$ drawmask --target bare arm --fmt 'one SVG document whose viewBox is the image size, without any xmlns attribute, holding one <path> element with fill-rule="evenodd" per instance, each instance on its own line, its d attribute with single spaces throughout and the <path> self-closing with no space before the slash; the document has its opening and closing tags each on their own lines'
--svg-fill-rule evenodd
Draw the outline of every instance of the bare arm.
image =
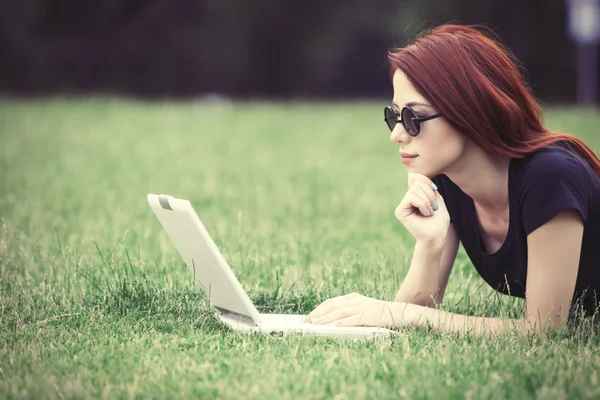
<svg viewBox="0 0 600 400">
<path fill-rule="evenodd" d="M 413 304 L 399 304 L 394 308 L 398 313 L 395 317 L 399 322 L 403 319 L 411 326 L 429 326 L 441 332 L 455 332 L 479 335 L 486 333 L 495 334 L 508 331 L 516 333 L 540 332 L 549 326 L 555 329 L 565 325 L 568 317 L 568 313 L 576 282 L 583 234 L 583 221 L 577 212 L 569 210 L 561 212 L 547 223 L 528 235 L 528 265 L 526 295 L 526 317 L 519 319 L 491 318 L 461 315 L 428 308 Z"/>
<path fill-rule="evenodd" d="M 450 223 L 444 244 L 441 249 L 433 244 L 418 242 L 415 247 L 410 268 L 395 298 L 396 302 L 412 303 L 417 305 L 438 308 L 442 303 L 449 276 L 456 258 L 459 245 L 459 241 L 453 224 Z"/>
</svg>

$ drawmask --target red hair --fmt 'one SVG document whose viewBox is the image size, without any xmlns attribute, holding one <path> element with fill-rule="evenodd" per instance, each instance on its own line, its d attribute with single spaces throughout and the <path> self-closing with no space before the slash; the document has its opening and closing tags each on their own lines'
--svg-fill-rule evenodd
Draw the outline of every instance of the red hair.
<svg viewBox="0 0 600 400">
<path fill-rule="evenodd" d="M 580 138 L 571 134 L 548 131 L 542 124 L 542 110 L 519 69 L 520 64 L 510 50 L 498 41 L 472 26 L 443 25 L 422 33 L 411 43 L 402 48 L 394 49 L 387 53 L 392 75 L 397 69 L 401 70 L 419 93 L 426 98 L 437 111 L 443 113 L 446 120 L 456 129 L 489 153 L 515 158 L 519 158 L 544 147 L 566 142 L 578 153 L 586 159 L 593 170 L 600 178 L 600 159 Z"/>
</svg>

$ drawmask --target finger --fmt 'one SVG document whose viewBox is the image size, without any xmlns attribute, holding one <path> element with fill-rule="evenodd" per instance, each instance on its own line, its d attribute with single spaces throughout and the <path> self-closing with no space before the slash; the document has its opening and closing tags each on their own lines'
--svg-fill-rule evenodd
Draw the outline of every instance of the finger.
<svg viewBox="0 0 600 400">
<path fill-rule="evenodd" d="M 432 213 L 430 210 L 430 202 L 428 197 L 424 194 L 422 190 L 418 190 L 418 189 L 411 189 L 407 195 L 408 199 L 410 203 L 413 207 L 418 208 L 422 215 L 428 217 L 432 215 Z"/>
<path fill-rule="evenodd" d="M 335 322 L 335 326 L 345 327 L 366 326 L 363 324 L 361 324 L 362 319 L 362 315 L 354 315 L 349 317 L 343 318 Z"/>
<path fill-rule="evenodd" d="M 405 218 L 417 212 L 415 208 L 424 216 L 427 216 L 426 210 L 427 208 L 427 203 L 423 200 L 415 196 L 411 193 L 407 193 L 395 210 L 395 215 L 397 219 L 401 221 Z"/>
<path fill-rule="evenodd" d="M 418 185 L 424 188 L 429 197 L 431 196 L 431 192 L 436 193 L 438 192 L 438 188 L 436 184 L 428 177 L 424 175 L 412 172 L 408 174 L 412 176 L 409 179 L 409 188 L 411 188 L 415 185 Z M 433 201 L 436 199 L 432 199 L 432 203 Z"/>
<path fill-rule="evenodd" d="M 333 298 L 326 301 L 313 310 L 308 316 L 308 322 L 312 322 L 317 319 L 342 307 L 346 307 L 349 300 L 348 295 L 344 296 L 340 296 L 339 298 Z"/>
<path fill-rule="evenodd" d="M 308 314 L 308 320 L 309 322 L 314 318 L 320 317 L 325 313 L 329 312 L 329 310 L 338 307 L 338 303 L 342 302 L 343 303 L 361 296 L 359 295 L 361 294 L 354 292 L 348 294 L 328 299 L 315 308 L 312 312 Z"/>
<path fill-rule="evenodd" d="M 414 196 L 415 196 L 420 199 L 425 209 L 425 213 L 424 214 L 425 216 L 429 216 L 433 215 L 433 211 L 429 197 L 426 194 L 420 187 L 418 184 L 415 184 L 410 190 Z"/>
<path fill-rule="evenodd" d="M 427 177 L 423 175 L 418 175 L 418 177 L 414 179 L 413 183 L 408 190 L 415 189 L 415 187 L 421 188 L 423 192 L 427 197 L 430 201 L 430 210 L 431 214 L 439 208 L 439 203 L 436 203 L 437 199 L 438 188 L 436 184 Z"/>
<path fill-rule="evenodd" d="M 326 300 L 319 305 L 319 307 L 342 300 L 346 300 L 351 297 L 356 295 L 355 293 L 351 293 L 345 295 L 333 297 Z"/>
<path fill-rule="evenodd" d="M 415 172 L 409 172 L 408 177 L 408 181 L 409 187 L 413 185 L 414 183 L 419 182 L 423 182 L 427 184 L 427 185 L 431 185 L 433 183 L 431 179 L 425 175 Z"/>
<path fill-rule="evenodd" d="M 311 323 L 321 325 L 334 323 L 335 322 L 353 315 L 355 307 L 344 306 L 344 307 L 339 308 L 328 313 L 320 317 L 313 320 Z"/>
<path fill-rule="evenodd" d="M 428 200 L 429 204 L 429 208 L 432 215 L 433 215 L 434 211 L 439 208 L 439 204 L 436 203 L 437 199 L 436 194 L 438 192 L 433 190 L 432 186 L 428 185 L 423 181 L 416 182 L 411 189 L 415 191 L 415 193 L 419 193 L 420 197 Z"/>
<path fill-rule="evenodd" d="M 433 182 L 428 176 L 421 174 L 417 172 L 409 172 L 408 185 L 409 187 L 413 185 L 418 182 L 421 182 L 427 185 L 427 186 L 431 186 L 433 190 L 437 190 L 437 186 Z"/>
</svg>

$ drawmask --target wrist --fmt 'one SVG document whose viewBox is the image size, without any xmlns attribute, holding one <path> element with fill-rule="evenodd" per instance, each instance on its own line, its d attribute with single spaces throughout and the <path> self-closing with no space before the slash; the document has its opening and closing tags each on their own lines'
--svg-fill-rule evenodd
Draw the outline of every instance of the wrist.
<svg viewBox="0 0 600 400">
<path fill-rule="evenodd" d="M 411 325 L 414 318 L 414 309 L 412 304 L 405 302 L 388 302 L 388 306 L 390 310 L 391 317 L 391 321 L 387 324 L 390 329 L 396 329 L 394 330 L 405 328 Z"/>
<path fill-rule="evenodd" d="M 442 251 L 445 243 L 446 237 L 444 236 L 437 236 L 439 237 L 423 240 L 417 240 L 415 247 L 420 248 L 424 250 L 435 251 Z"/>
</svg>

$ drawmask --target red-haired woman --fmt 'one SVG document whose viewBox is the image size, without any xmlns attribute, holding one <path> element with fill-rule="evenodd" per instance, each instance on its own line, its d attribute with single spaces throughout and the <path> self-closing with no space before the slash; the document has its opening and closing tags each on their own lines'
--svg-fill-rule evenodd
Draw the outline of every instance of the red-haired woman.
<svg viewBox="0 0 600 400">
<path fill-rule="evenodd" d="M 389 52 L 394 92 L 393 107 L 385 108 L 385 120 L 391 131 L 390 140 L 397 144 L 408 173 L 408 190 L 394 213 L 416 240 L 411 266 L 393 302 L 378 300 L 352 294 L 327 300 L 308 315 L 311 322 L 321 324 L 384 326 L 388 327 L 425 326 L 444 332 L 472 333 L 533 332 L 564 326 L 575 309 L 593 314 L 600 296 L 600 161 L 593 151 L 574 135 L 550 132 L 542 124 L 542 112 L 519 70 L 513 54 L 492 37 L 475 28 L 457 25 L 443 25 L 421 35 L 409 45 Z M 458 315 L 440 310 L 447 282 L 458 251 L 459 240 L 482 278 L 495 289 L 506 294 L 525 298 L 525 316 L 515 320 Z"/>
</svg>

